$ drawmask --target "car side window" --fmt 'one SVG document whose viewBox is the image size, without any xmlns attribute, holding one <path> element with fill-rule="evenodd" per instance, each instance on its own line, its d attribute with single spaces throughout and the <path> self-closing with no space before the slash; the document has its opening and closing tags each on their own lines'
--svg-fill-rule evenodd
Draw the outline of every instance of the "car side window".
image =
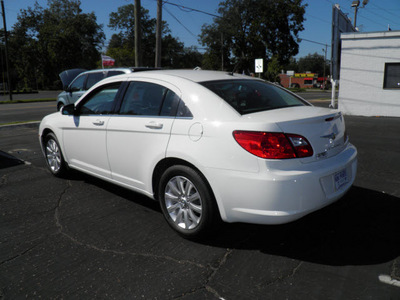
<svg viewBox="0 0 400 300">
<path fill-rule="evenodd" d="M 92 86 L 98 82 L 103 79 L 105 74 L 102 72 L 97 72 L 93 73 L 89 73 L 86 85 L 86 90 L 90 89 Z"/>
<path fill-rule="evenodd" d="M 176 116 L 179 118 L 193 118 L 193 116 L 191 112 L 184 102 L 181 100 L 179 103 L 179 107 L 178 105 Z"/>
<path fill-rule="evenodd" d="M 125 115 L 132 115 L 155 116 L 159 116 L 160 110 L 167 88 L 157 84 L 145 82 L 131 82 L 126 92 L 122 103 L 121 108 L 119 113 Z"/>
<path fill-rule="evenodd" d="M 173 92 L 171 90 L 167 90 L 163 103 L 160 114 L 162 116 L 176 116 L 176 114 L 180 99 L 178 95 L 177 95 Z"/>
<path fill-rule="evenodd" d="M 84 85 L 87 75 L 88 74 L 85 74 L 78 76 L 73 82 L 71 85 L 70 90 L 73 91 L 84 91 Z"/>
<path fill-rule="evenodd" d="M 108 114 L 112 113 L 113 106 L 115 98 L 118 92 L 119 87 L 121 86 L 121 82 L 117 82 L 119 83 L 114 83 L 104 86 L 96 90 L 92 93 L 84 100 L 83 104 L 79 103 L 79 115 L 89 115 L 96 114 L 94 115 L 103 114 Z"/>
</svg>

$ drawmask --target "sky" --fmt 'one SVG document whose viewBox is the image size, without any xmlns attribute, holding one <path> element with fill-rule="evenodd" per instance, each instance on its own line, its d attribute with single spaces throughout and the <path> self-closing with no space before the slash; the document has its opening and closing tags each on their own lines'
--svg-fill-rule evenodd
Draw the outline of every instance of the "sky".
<svg viewBox="0 0 400 300">
<path fill-rule="evenodd" d="M 307 4 L 305 16 L 304 30 L 298 35 L 301 39 L 299 53 L 295 58 L 299 58 L 314 53 L 324 55 L 325 45 L 327 45 L 327 58 L 330 59 L 332 8 L 333 4 L 339 4 L 341 10 L 353 20 L 354 16 L 354 10 L 351 6 L 353 0 L 303 0 L 303 4 Z M 203 24 L 212 24 L 214 17 L 190 9 L 198 10 L 211 14 L 217 15 L 219 0 L 167 0 L 171 2 L 189 8 L 185 9 L 167 3 L 163 4 L 163 20 L 167 22 L 173 36 L 183 42 L 186 47 L 195 46 L 199 48 L 204 47 L 197 41 Z M 361 3 L 357 16 L 357 26 L 361 32 L 387 31 L 389 26 L 393 30 L 400 30 L 400 0 L 370 0 L 364 8 Z M 114 32 L 107 26 L 109 22 L 109 13 L 117 11 L 118 7 L 135 2 L 132 0 L 81 0 L 81 7 L 84 13 L 94 12 L 97 17 L 97 22 L 103 25 L 103 29 L 106 35 L 106 46 Z M 4 0 L 5 11 L 6 15 L 7 29 L 11 30 L 21 9 L 26 9 L 34 6 L 35 0 Z M 141 0 L 141 5 L 149 11 L 151 17 L 156 18 L 157 0 Z M 47 7 L 47 0 L 36 0 L 43 7 Z"/>
</svg>

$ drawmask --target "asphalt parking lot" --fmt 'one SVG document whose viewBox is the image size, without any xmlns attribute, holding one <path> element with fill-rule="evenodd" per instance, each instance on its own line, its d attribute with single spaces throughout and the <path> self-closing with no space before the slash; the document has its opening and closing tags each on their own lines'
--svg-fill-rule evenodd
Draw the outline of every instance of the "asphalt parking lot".
<svg viewBox="0 0 400 300">
<path fill-rule="evenodd" d="M 347 131 L 359 152 L 358 176 L 353 188 L 341 201 L 291 224 L 276 226 L 266 226 L 239 224 L 224 224 L 214 236 L 200 242 L 188 241 L 175 234 L 167 225 L 157 204 L 142 196 L 77 172 L 64 179 L 54 178 L 47 169 L 38 144 L 37 125 L 0 127 L 0 299 L 38 298 L 77 299 L 199 299 L 400 299 L 400 118 L 371 118 L 346 116 Z"/>
</svg>

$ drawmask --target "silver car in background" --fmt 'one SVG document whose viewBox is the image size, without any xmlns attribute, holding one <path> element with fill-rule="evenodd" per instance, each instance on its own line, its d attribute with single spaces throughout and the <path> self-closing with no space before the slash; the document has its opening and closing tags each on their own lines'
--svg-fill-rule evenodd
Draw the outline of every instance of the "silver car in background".
<svg viewBox="0 0 400 300">
<path fill-rule="evenodd" d="M 57 98 L 57 110 L 60 110 L 63 106 L 74 103 L 89 89 L 95 84 L 105 78 L 117 75 L 126 74 L 134 72 L 141 71 L 153 70 L 155 68 L 139 67 L 128 67 L 124 68 L 98 69 L 88 71 L 84 69 L 72 69 L 64 71 L 58 75 L 62 82 L 64 91 L 59 94 Z"/>
</svg>

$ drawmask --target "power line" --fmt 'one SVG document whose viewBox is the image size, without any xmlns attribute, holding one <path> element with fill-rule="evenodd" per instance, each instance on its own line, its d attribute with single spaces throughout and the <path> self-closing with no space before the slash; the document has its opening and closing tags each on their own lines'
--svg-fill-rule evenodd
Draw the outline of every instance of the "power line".
<svg viewBox="0 0 400 300">
<path fill-rule="evenodd" d="M 395 24 L 399 24 L 398 21 L 395 21 L 388 18 L 387 17 L 377 13 L 376 10 L 370 11 L 368 9 L 368 12 L 381 18 L 382 19 L 383 19 L 390 22 L 390 23 Z"/>
<path fill-rule="evenodd" d="M 324 23 L 330 24 L 332 23 L 328 21 L 318 17 L 312 15 L 308 13 L 307 12 L 307 16 L 311 17 L 315 19 Z"/>
<path fill-rule="evenodd" d="M 304 41 L 316 44 L 320 44 L 319 45 L 331 47 L 331 46 L 326 43 L 325 44 L 323 43 L 318 42 L 302 38 L 300 38 L 300 41 Z"/>
<path fill-rule="evenodd" d="M 174 3 L 167 1 L 163 1 L 163 3 L 175 6 L 186 12 L 196 12 L 201 13 L 212 16 L 218 18 L 220 18 L 220 16 L 207 12 L 200 10 L 188 7 Z"/>
<path fill-rule="evenodd" d="M 165 7 L 164 8 L 178 23 L 188 32 L 194 37 L 197 38 L 197 36 L 186 27 L 180 20 L 176 17 Z"/>
<path fill-rule="evenodd" d="M 382 10 L 392 15 L 397 18 L 400 16 L 394 14 L 390 11 L 384 8 L 380 7 L 375 4 L 371 3 L 371 5 L 378 9 Z"/>
<path fill-rule="evenodd" d="M 385 27 L 386 25 L 379 23 L 375 21 L 360 14 L 359 17 L 367 20 L 370 22 L 371 22 L 377 25 Z"/>
<path fill-rule="evenodd" d="M 381 19 L 387 20 L 388 21 L 392 24 L 399 24 L 398 22 L 391 20 L 385 16 L 382 15 L 377 13 L 376 10 L 377 9 L 383 11 L 392 15 L 398 18 L 398 15 L 393 14 L 393 13 L 388 10 L 384 8 L 382 8 L 373 3 L 368 4 L 368 6 L 362 6 L 361 8 L 371 7 L 369 6 L 371 5 L 376 8 L 376 9 L 372 11 L 370 10 L 365 10 L 369 13 L 372 14 Z M 386 24 L 382 24 L 372 19 L 366 17 L 361 14 L 360 13 L 360 18 L 362 18 L 377 25 L 384 27 L 386 27 Z M 347 2 L 352 3 L 352 0 L 346 0 Z M 331 0 L 327 0 L 325 1 L 329 1 Z M 361 10 L 358 11 L 361 12 Z"/>
</svg>

